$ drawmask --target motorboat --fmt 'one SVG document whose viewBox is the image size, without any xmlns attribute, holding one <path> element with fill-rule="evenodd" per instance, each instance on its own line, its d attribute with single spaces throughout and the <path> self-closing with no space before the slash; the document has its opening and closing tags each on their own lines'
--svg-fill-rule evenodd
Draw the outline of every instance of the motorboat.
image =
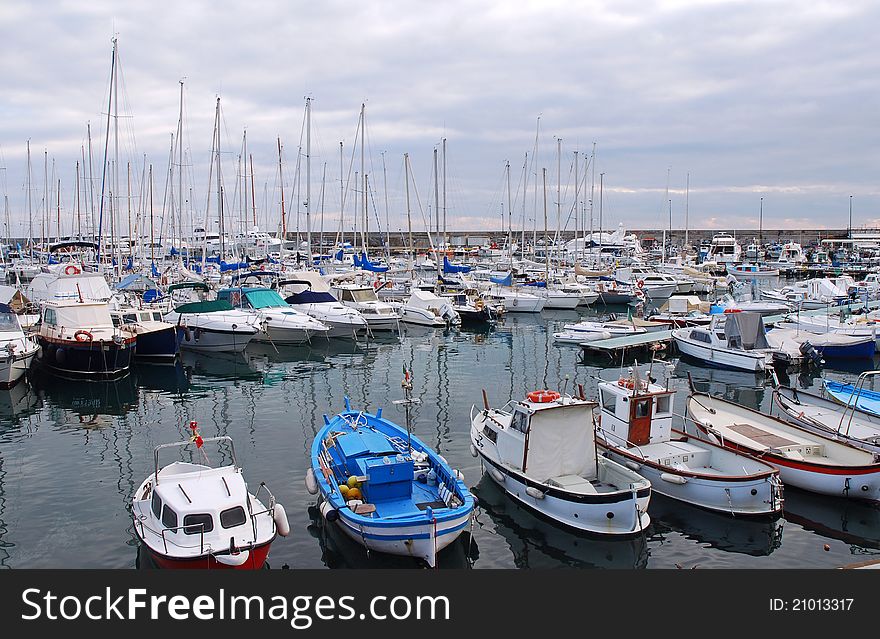
<svg viewBox="0 0 880 639">
<path fill-rule="evenodd" d="M 210 289 L 204 282 L 182 282 L 169 286 L 168 292 L 172 300 L 180 294 L 188 293 L 196 296 L 197 300 L 178 304 L 174 308 L 163 315 L 164 320 L 182 329 L 184 335 L 180 342 L 180 348 L 205 352 L 226 352 L 241 353 L 262 329 L 262 323 L 258 316 L 235 308 L 227 300 L 205 299 Z"/>
<path fill-rule="evenodd" d="M 652 382 L 649 375 L 642 380 L 637 367 L 615 381 L 598 382 L 600 414 L 597 443 L 609 458 L 634 470 L 650 482 L 654 492 L 703 508 L 736 516 L 779 515 L 783 506 L 782 485 L 778 470 L 767 463 L 673 428 L 673 400 L 676 390 L 670 387 L 668 377 L 666 386 Z"/>
<path fill-rule="evenodd" d="M 696 295 L 673 295 L 655 313 L 649 316 L 650 321 L 663 323 L 672 328 L 681 328 L 689 326 L 708 325 L 713 317 L 709 313 L 711 303 L 700 300 Z"/>
<path fill-rule="evenodd" d="M 164 321 L 160 310 L 152 308 L 123 307 L 110 310 L 114 325 L 121 327 L 137 336 L 136 346 L 134 355 L 135 359 L 154 361 L 174 361 L 179 354 L 182 332 L 173 324 Z"/>
<path fill-rule="evenodd" d="M 794 329 L 800 332 L 817 335 L 832 334 L 853 337 L 863 337 L 875 342 L 880 348 L 880 322 L 860 316 L 851 316 L 847 320 L 828 314 L 821 316 L 810 316 L 794 313 L 790 313 L 785 316 L 785 320 L 778 325 L 781 327 Z"/>
<path fill-rule="evenodd" d="M 319 510 L 328 522 L 337 524 L 344 533 L 369 550 L 421 558 L 431 567 L 435 566 L 439 552 L 457 539 L 470 524 L 474 509 L 474 499 L 463 482 L 461 473 L 451 468 L 444 458 L 412 433 L 409 421 L 409 407 L 418 401 L 411 398 L 407 388 L 407 398 L 400 401 L 407 406 L 407 427 L 403 428 L 383 417 L 381 408 L 374 414 L 351 408 L 349 399 L 345 397 L 345 410 L 332 418 L 324 417 L 324 425 L 315 437 L 311 449 L 311 468 L 307 471 L 306 486 L 310 493 L 319 495 Z M 411 390 L 410 375 L 405 373 L 405 382 Z"/>
<path fill-rule="evenodd" d="M 737 263 L 741 261 L 741 255 L 742 251 L 741 246 L 736 238 L 725 232 L 714 234 L 706 257 L 706 261 L 714 262 L 723 267 L 729 263 Z"/>
<path fill-rule="evenodd" d="M 163 568 L 208 568 L 259 569 L 264 567 L 272 544 L 278 535 L 288 536 L 290 528 L 285 511 L 263 481 L 255 493 L 250 492 L 236 458 L 232 439 L 227 436 L 203 438 L 199 435 L 196 422 L 189 422 L 193 436 L 185 441 L 159 445 L 154 450 L 154 470 L 138 487 L 131 500 L 131 514 L 136 535 L 157 565 Z M 191 450 L 193 462 L 176 461 L 159 468 L 160 452 L 181 448 Z M 220 459 L 231 459 L 231 464 L 213 467 L 204 451 L 205 444 L 216 444 L 228 450 L 228 455 L 221 455 Z"/>
<path fill-rule="evenodd" d="M 880 501 L 880 459 L 873 453 L 805 429 L 772 416 L 708 394 L 692 392 L 687 401 L 687 415 L 694 425 L 709 439 L 726 447 L 755 456 L 778 468 L 784 484 L 823 494 L 875 502 Z"/>
<path fill-rule="evenodd" d="M 402 321 L 406 323 L 432 327 L 445 327 L 451 325 L 457 325 L 461 323 L 461 318 L 453 306 L 452 302 L 447 298 L 439 296 L 432 292 L 417 288 L 413 288 L 408 299 L 399 306 L 398 312 Z"/>
<path fill-rule="evenodd" d="M 372 286 L 352 283 L 333 283 L 330 287 L 332 293 L 339 303 L 348 308 L 358 311 L 367 323 L 369 331 L 399 331 L 400 316 L 389 303 L 380 301 L 375 290 Z"/>
<path fill-rule="evenodd" d="M 0 388 L 8 388 L 16 384 L 26 373 L 29 369 L 40 348 L 38 341 L 33 337 L 25 334 L 20 324 L 18 315 L 6 304 L 0 304 Z"/>
<path fill-rule="evenodd" d="M 51 300 L 41 302 L 41 319 L 37 336 L 40 347 L 39 363 L 55 374 L 68 377 L 102 379 L 118 377 L 128 373 L 136 345 L 136 334 L 114 326 L 108 303 L 95 301 Z"/>
<path fill-rule="evenodd" d="M 326 338 L 329 331 L 328 327 L 320 321 L 291 307 L 279 294 L 276 290 L 264 287 L 237 287 L 223 289 L 218 292 L 217 300 L 227 302 L 234 308 L 254 316 L 254 324 L 262 325 L 262 329 L 252 339 L 257 342 L 261 341 L 279 345 L 292 345 L 308 343 L 313 338 Z"/>
<path fill-rule="evenodd" d="M 482 296 L 488 301 L 503 305 L 505 312 L 528 313 L 537 313 L 542 311 L 546 304 L 546 298 L 526 291 L 523 287 L 499 285 L 500 284 L 493 284 L 482 291 Z"/>
<path fill-rule="evenodd" d="M 332 294 L 329 285 L 319 273 L 312 271 L 301 271 L 286 274 L 274 284 L 284 299 L 292 308 L 305 313 L 320 321 L 329 327 L 328 337 L 356 339 L 358 335 L 366 332 L 368 324 L 366 319 L 356 310 L 340 303 Z"/>
<path fill-rule="evenodd" d="M 880 417 L 880 392 L 875 391 L 864 387 L 864 381 L 868 376 L 876 375 L 876 371 L 870 371 L 861 374 L 858 382 L 854 385 L 827 379 L 823 380 L 824 392 L 834 400 L 848 407 L 854 407 L 864 413 Z"/>
<path fill-rule="evenodd" d="M 863 336 L 842 334 L 834 332 L 820 333 L 812 333 L 798 328 L 786 322 L 780 322 L 766 333 L 768 342 L 772 348 L 779 350 L 793 351 L 802 354 L 811 347 L 825 360 L 872 359 L 876 351 L 876 343 L 874 337 L 870 335 Z"/>
<path fill-rule="evenodd" d="M 548 390 L 530 392 L 524 400 L 512 400 L 500 409 L 490 408 L 484 392 L 484 409 L 471 408 L 471 453 L 480 459 L 489 475 L 515 501 L 562 525 L 600 535 L 617 536 L 636 535 L 644 531 L 651 522 L 647 510 L 651 494 L 651 483 L 625 466 L 598 454 L 592 415 L 596 402 Z"/>
<path fill-rule="evenodd" d="M 773 352 L 766 338 L 766 332 L 760 315 L 756 313 L 738 312 L 713 315 L 711 323 L 707 326 L 687 327 L 673 330 L 672 337 L 681 353 L 696 359 L 709 366 L 754 372 L 765 371 L 772 362 Z"/>
<path fill-rule="evenodd" d="M 831 278 L 813 278 L 799 281 L 791 285 L 776 289 L 762 289 L 760 294 L 763 299 L 786 303 L 805 310 L 813 310 L 846 303 L 850 298 L 848 290 L 842 287 Z"/>
<path fill-rule="evenodd" d="M 738 278 L 751 278 L 774 277 L 779 275 L 779 270 L 770 266 L 756 263 L 733 264 L 729 263 L 725 266 L 728 274 Z"/>
<path fill-rule="evenodd" d="M 463 324 L 493 324 L 503 312 L 503 306 L 494 306 L 486 302 L 475 289 L 465 289 L 440 295 L 447 298 Z"/>
<path fill-rule="evenodd" d="M 596 291 L 598 295 L 598 301 L 605 305 L 633 305 L 646 300 L 646 294 L 634 284 L 620 284 L 613 280 L 608 280 L 600 279 L 596 284 Z"/>
</svg>

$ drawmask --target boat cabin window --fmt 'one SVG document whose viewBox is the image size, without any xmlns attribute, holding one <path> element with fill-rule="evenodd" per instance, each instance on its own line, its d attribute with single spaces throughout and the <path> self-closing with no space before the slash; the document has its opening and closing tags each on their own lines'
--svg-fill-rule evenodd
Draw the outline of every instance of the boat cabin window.
<svg viewBox="0 0 880 639">
<path fill-rule="evenodd" d="M 703 342 L 708 344 L 711 343 L 711 337 L 707 332 L 703 331 L 698 331 L 696 330 L 691 332 L 691 338 L 695 341 Z"/>
<path fill-rule="evenodd" d="M 183 521 L 185 534 L 192 535 L 211 532 L 213 529 L 213 520 L 210 514 L 189 514 L 185 516 Z"/>
<path fill-rule="evenodd" d="M 604 410 L 611 413 L 615 413 L 616 401 L 616 395 L 603 389 L 600 393 L 603 411 Z"/>
<path fill-rule="evenodd" d="M 339 301 L 344 301 L 353 302 L 354 300 L 352 293 L 350 290 L 344 290 L 342 291 L 341 292 L 341 300 Z"/>
<path fill-rule="evenodd" d="M 634 411 L 634 418 L 639 419 L 650 417 L 650 413 L 652 402 L 650 401 L 643 400 L 641 401 L 636 401 Z"/>
<path fill-rule="evenodd" d="M 56 313 L 55 309 L 50 308 L 46 308 L 44 312 L 43 321 L 47 324 L 51 325 L 55 325 L 57 321 Z"/>
<path fill-rule="evenodd" d="M 138 323 L 137 322 L 137 315 L 135 314 L 127 314 L 123 315 L 123 323 L 128 324 Z"/>
<path fill-rule="evenodd" d="M 377 301 L 378 298 L 374 290 L 370 288 L 371 289 L 364 289 L 353 291 L 354 297 L 355 302 L 364 302 Z"/>
<path fill-rule="evenodd" d="M 17 316 L 11 313 L 0 313 L 0 331 L 18 331 L 20 327 L 17 320 Z"/>
<path fill-rule="evenodd" d="M 528 419 L 526 414 L 518 411 L 514 411 L 511 423 L 511 428 L 524 434 L 528 431 Z"/>
<path fill-rule="evenodd" d="M 154 491 L 152 496 L 151 505 L 151 509 L 154 516 L 158 519 L 160 518 L 162 506 L 162 501 L 158 494 Z"/>
<path fill-rule="evenodd" d="M 671 395 L 665 395 L 663 396 L 659 396 L 655 399 L 656 403 L 656 413 L 659 414 L 663 413 L 663 414 L 671 412 Z"/>
<path fill-rule="evenodd" d="M 225 510 L 220 513 L 220 521 L 221 525 L 224 529 L 238 526 L 244 524 L 246 521 L 246 517 L 244 509 L 240 506 L 238 506 Z"/>
<path fill-rule="evenodd" d="M 159 312 L 154 312 L 153 311 L 152 316 L 153 321 L 163 321 L 162 318 L 162 314 Z"/>
<path fill-rule="evenodd" d="M 497 433 L 492 429 L 486 425 L 483 425 L 483 433 L 488 439 L 494 443 L 497 443 Z"/>
<path fill-rule="evenodd" d="M 162 514 L 162 522 L 164 527 L 169 529 L 173 529 L 177 528 L 178 524 L 178 518 L 176 512 L 174 511 L 166 504 L 164 507 Z"/>
</svg>

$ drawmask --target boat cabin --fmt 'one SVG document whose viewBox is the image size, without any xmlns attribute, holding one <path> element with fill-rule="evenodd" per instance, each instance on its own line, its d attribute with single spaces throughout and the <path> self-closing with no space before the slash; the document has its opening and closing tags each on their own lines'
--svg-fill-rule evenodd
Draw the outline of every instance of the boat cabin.
<svg viewBox="0 0 880 639">
<path fill-rule="evenodd" d="M 674 391 L 640 380 L 621 378 L 616 382 L 600 382 L 599 387 L 602 429 L 630 445 L 643 446 L 653 443 L 668 442 L 672 436 L 672 411 Z"/>
<path fill-rule="evenodd" d="M 590 482 L 597 477 L 597 459 L 595 445 L 595 435 L 592 412 L 597 404 L 545 391 L 537 391 L 548 395 L 537 396 L 530 392 L 531 398 L 513 404 L 509 426 L 486 419 L 482 434 L 493 442 L 503 463 L 537 481 L 575 492 L 597 492 Z M 547 397 L 556 398 L 546 402 Z"/>
<path fill-rule="evenodd" d="M 276 290 L 263 287 L 238 287 L 223 289 L 217 293 L 217 299 L 228 302 L 234 308 L 250 309 L 257 310 L 267 308 L 289 308 L 288 304 L 279 294 Z"/>
</svg>

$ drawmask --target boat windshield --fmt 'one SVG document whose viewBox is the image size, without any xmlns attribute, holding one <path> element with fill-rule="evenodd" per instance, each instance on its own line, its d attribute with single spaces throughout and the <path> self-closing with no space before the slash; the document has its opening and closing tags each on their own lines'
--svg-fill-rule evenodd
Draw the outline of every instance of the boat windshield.
<svg viewBox="0 0 880 639">
<path fill-rule="evenodd" d="M 251 306 L 255 309 L 274 307 L 284 307 L 288 305 L 282 297 L 274 290 L 265 289 L 263 290 L 250 291 L 246 293 L 246 297 Z"/>
<path fill-rule="evenodd" d="M 20 331 L 20 327 L 17 316 L 13 313 L 0 313 L 0 332 Z"/>
<path fill-rule="evenodd" d="M 354 301 L 359 302 L 365 302 L 378 301 L 378 297 L 373 289 L 359 289 L 351 291 Z"/>
</svg>

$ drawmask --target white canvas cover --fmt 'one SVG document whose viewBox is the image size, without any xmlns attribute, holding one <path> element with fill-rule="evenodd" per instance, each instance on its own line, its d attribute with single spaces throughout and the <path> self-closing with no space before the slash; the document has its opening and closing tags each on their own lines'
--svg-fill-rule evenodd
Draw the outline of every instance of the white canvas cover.
<svg viewBox="0 0 880 639">
<path fill-rule="evenodd" d="M 27 290 L 26 294 L 29 299 L 37 303 L 54 299 L 59 300 L 65 299 L 78 300 L 81 296 L 83 300 L 106 301 L 110 299 L 112 293 L 106 280 L 103 276 L 97 273 L 83 273 L 68 276 L 51 273 L 40 273 L 34 277 Z"/>
<path fill-rule="evenodd" d="M 85 328 L 89 329 L 100 328 L 113 328 L 112 320 L 110 314 L 108 304 L 78 304 L 53 306 L 56 312 L 56 325 L 69 328 Z"/>
<path fill-rule="evenodd" d="M 528 436 L 528 449 L 525 472 L 530 478 L 543 482 L 553 477 L 563 475 L 576 475 L 586 478 L 595 477 L 597 464 L 594 440 L 594 433 L 592 417 L 593 403 L 581 403 L 564 406 L 558 404 L 551 408 L 536 411 L 531 417 Z"/>
<path fill-rule="evenodd" d="M 330 292 L 330 288 L 326 280 L 318 273 L 314 271 L 298 271 L 284 274 L 284 279 L 300 280 L 309 282 L 311 290 L 317 292 Z M 303 285 L 299 285 L 295 292 L 299 292 L 307 287 Z"/>
</svg>

